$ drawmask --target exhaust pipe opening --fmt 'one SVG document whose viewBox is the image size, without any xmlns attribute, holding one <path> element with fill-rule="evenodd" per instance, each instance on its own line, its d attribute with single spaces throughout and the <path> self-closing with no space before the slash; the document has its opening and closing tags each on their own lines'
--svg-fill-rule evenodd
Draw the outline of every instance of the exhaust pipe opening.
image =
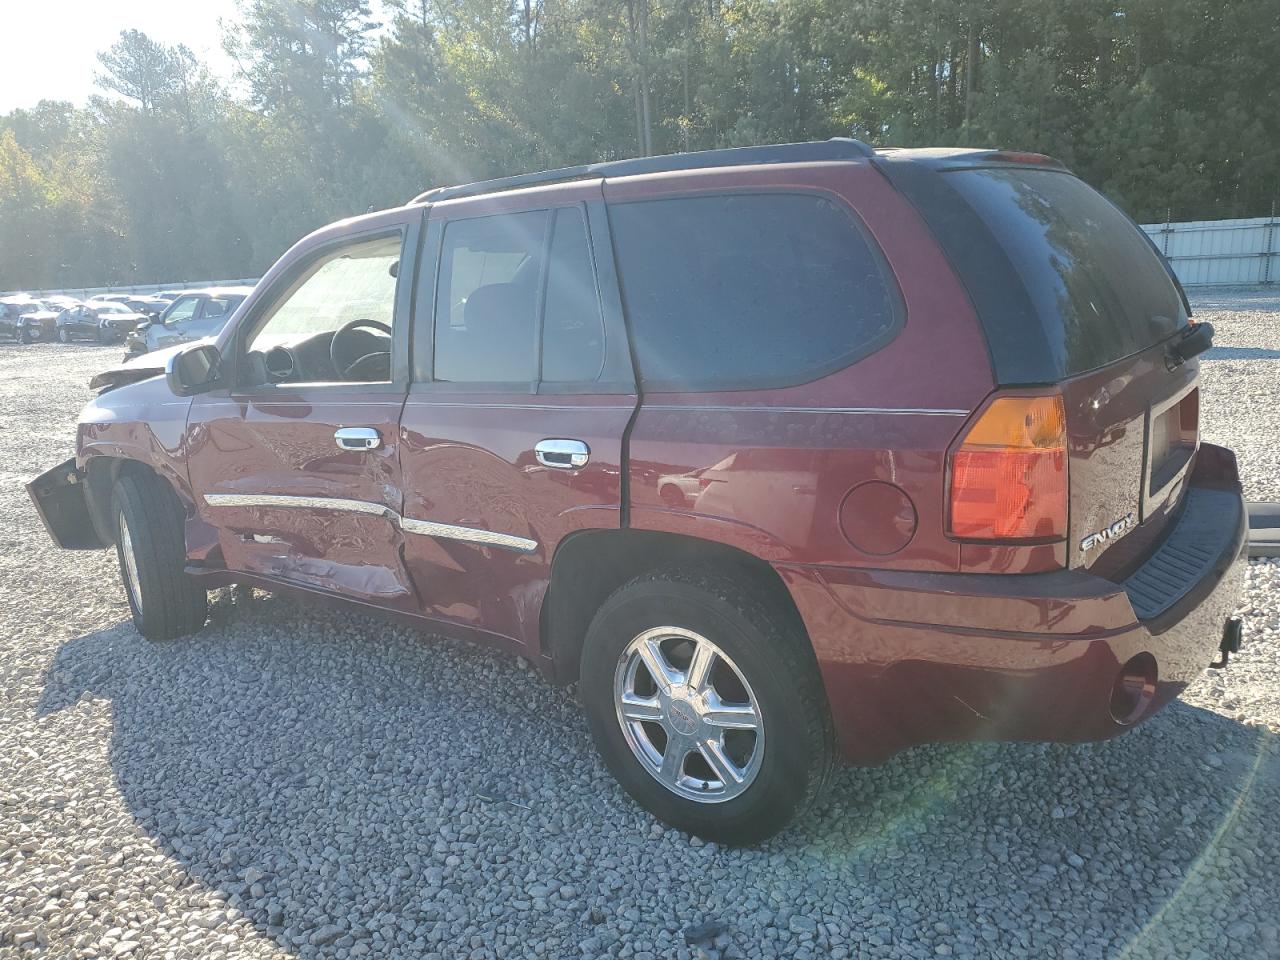
<svg viewBox="0 0 1280 960">
<path fill-rule="evenodd" d="M 1158 676 L 1158 668 L 1154 655 L 1144 652 L 1133 657 L 1124 664 L 1118 674 L 1114 683 L 1110 703 L 1110 713 L 1116 723 L 1126 725 L 1136 722 L 1146 710 L 1154 697 Z"/>
</svg>

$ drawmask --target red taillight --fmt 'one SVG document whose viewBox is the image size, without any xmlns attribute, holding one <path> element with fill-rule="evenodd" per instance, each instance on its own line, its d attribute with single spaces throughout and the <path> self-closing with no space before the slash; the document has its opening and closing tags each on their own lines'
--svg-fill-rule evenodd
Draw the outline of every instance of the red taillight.
<svg viewBox="0 0 1280 960">
<path fill-rule="evenodd" d="M 951 453 L 949 531 L 953 537 L 986 540 L 1041 540 L 1065 537 L 1067 522 L 1067 459 L 1065 413 L 1060 395 L 1043 396 L 1007 396 L 994 399 L 967 430 Z"/>
</svg>

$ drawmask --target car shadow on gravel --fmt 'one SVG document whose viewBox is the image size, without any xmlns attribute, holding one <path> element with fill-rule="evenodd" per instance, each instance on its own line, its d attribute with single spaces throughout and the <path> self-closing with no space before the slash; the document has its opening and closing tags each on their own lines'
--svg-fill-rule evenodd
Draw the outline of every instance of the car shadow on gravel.
<svg viewBox="0 0 1280 960">
<path fill-rule="evenodd" d="M 1204 356 L 1204 360 L 1247 360 L 1280 359 L 1280 350 L 1255 347 L 1242 347 L 1223 346 L 1211 348 Z"/>
<path fill-rule="evenodd" d="M 263 934 L 300 956 L 520 956 L 522 945 L 541 942 L 548 956 L 604 955 L 623 941 L 668 957 L 686 946 L 680 931 L 705 920 L 725 924 L 722 956 L 828 955 L 840 946 L 874 955 L 992 954 L 1160 957 L 1274 956 L 1280 874 L 1280 752 L 1275 735 L 1182 703 L 1117 741 L 1083 746 L 1000 744 L 933 746 L 912 750 L 873 770 L 841 770 L 827 801 L 790 830 L 755 851 L 719 850 L 657 825 L 625 797 L 599 764 L 573 698 L 501 655 L 347 614 L 312 610 L 285 600 L 223 597 L 214 606 L 214 623 L 196 638 L 167 644 L 144 642 L 127 623 L 65 642 L 47 671 L 39 714 L 71 709 L 85 697 L 112 701 L 110 763 L 135 821 L 197 882 L 218 891 Z"/>
</svg>

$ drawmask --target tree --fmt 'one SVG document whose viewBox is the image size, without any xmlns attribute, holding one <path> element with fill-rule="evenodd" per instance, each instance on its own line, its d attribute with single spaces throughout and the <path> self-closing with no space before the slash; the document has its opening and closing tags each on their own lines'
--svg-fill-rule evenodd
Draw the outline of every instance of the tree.
<svg viewBox="0 0 1280 960">
<path fill-rule="evenodd" d="M 120 38 L 109 50 L 99 54 L 98 58 L 105 72 L 97 73 L 95 80 L 100 87 L 119 94 L 138 103 L 143 113 L 152 113 L 161 102 L 174 96 L 181 74 L 178 57 L 173 50 L 153 40 L 139 30 L 121 31 Z"/>
</svg>

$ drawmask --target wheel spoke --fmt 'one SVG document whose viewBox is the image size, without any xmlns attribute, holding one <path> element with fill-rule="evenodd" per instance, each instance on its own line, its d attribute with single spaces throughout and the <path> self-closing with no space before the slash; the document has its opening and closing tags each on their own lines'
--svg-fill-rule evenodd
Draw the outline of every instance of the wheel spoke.
<svg viewBox="0 0 1280 960">
<path fill-rule="evenodd" d="M 682 775 L 685 759 L 692 750 L 693 745 L 688 739 L 668 730 L 668 738 L 662 759 L 661 767 L 659 771 L 659 778 L 670 784 L 676 784 Z"/>
<path fill-rule="evenodd" d="M 623 718 L 634 721 L 660 721 L 662 717 L 662 707 L 657 697 L 648 698 L 642 697 L 634 693 L 625 693 L 621 698 L 620 708 Z"/>
<path fill-rule="evenodd" d="M 663 693 L 670 693 L 671 687 L 680 682 L 681 676 L 680 672 L 671 666 L 661 648 L 660 639 L 656 638 L 650 638 L 638 646 L 637 652 L 651 675 L 654 682 Z"/>
<path fill-rule="evenodd" d="M 743 730 L 757 730 L 759 726 L 759 719 L 752 704 L 726 703 L 713 690 L 708 692 L 706 699 L 706 707 L 702 713 L 702 720 L 707 724 L 716 728 Z"/>
<path fill-rule="evenodd" d="M 694 692 L 700 692 L 706 688 L 716 656 L 711 644 L 704 641 L 696 641 L 692 657 L 685 676 L 685 681 L 689 689 Z"/>
<path fill-rule="evenodd" d="M 648 775 L 673 794 L 698 803 L 715 804 L 729 801 L 749 790 L 761 770 L 765 747 L 766 721 L 748 679 L 728 653 L 712 639 L 679 625 L 653 626 L 633 638 L 618 659 L 614 675 L 613 703 L 625 742 Z"/>
<path fill-rule="evenodd" d="M 718 741 L 699 741 L 698 747 L 699 751 L 708 764 L 726 787 L 743 782 L 743 774 L 727 756 L 724 752 L 723 747 Z"/>
</svg>

